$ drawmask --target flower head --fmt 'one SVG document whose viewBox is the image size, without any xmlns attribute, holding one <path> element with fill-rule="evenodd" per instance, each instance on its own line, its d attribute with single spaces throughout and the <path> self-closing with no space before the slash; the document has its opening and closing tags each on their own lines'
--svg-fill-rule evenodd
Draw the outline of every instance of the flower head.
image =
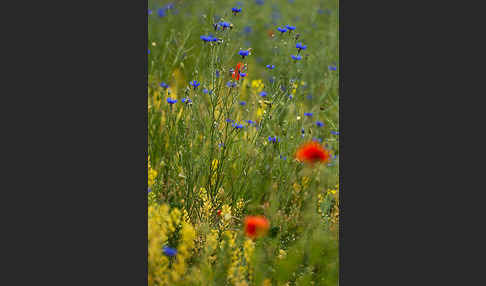
<svg viewBox="0 0 486 286">
<path fill-rule="evenodd" d="M 236 123 L 232 123 L 232 126 L 237 129 L 241 129 L 245 127 L 241 124 L 239 124 L 235 122 Z"/>
<path fill-rule="evenodd" d="M 244 57 L 249 55 L 250 54 L 249 50 L 240 50 L 239 53 L 240 57 L 241 55 L 244 60 Z"/>
<path fill-rule="evenodd" d="M 254 125 L 255 123 L 255 122 L 251 120 L 247 120 L 246 122 L 251 125 Z"/>
<path fill-rule="evenodd" d="M 327 67 L 330 69 L 328 70 L 335 71 L 337 70 L 337 67 L 334 65 L 331 65 Z"/>
<path fill-rule="evenodd" d="M 335 135 L 339 135 L 339 131 L 330 131 L 331 134 Z"/>
<path fill-rule="evenodd" d="M 159 84 L 161 85 L 160 86 L 167 89 L 169 86 L 169 85 L 164 82 L 163 82 Z"/>
<path fill-rule="evenodd" d="M 164 8 L 159 8 L 157 11 L 159 17 L 161 18 L 165 16 L 166 15 L 165 10 Z"/>
<path fill-rule="evenodd" d="M 276 29 L 282 33 L 286 32 L 288 30 L 284 28 L 279 27 Z"/>
<path fill-rule="evenodd" d="M 297 61 L 298 61 L 302 59 L 302 56 L 298 55 L 291 55 L 292 59 L 296 60 Z"/>
<path fill-rule="evenodd" d="M 304 113 L 305 116 L 312 117 L 313 115 L 313 113 Z"/>
<path fill-rule="evenodd" d="M 296 44 L 296 47 L 298 50 L 299 53 L 301 50 L 306 50 L 307 46 L 302 44 L 302 42 L 301 44 L 300 42 Z"/>
<path fill-rule="evenodd" d="M 235 15 L 240 12 L 242 11 L 242 9 L 238 7 L 233 7 L 232 9 L 232 13 Z"/>
<path fill-rule="evenodd" d="M 280 139 L 277 138 L 279 137 L 273 136 L 274 137 L 270 136 L 268 138 L 269 142 L 274 143 L 280 142 Z"/>
<path fill-rule="evenodd" d="M 247 216 L 244 221 L 245 231 L 246 235 L 251 238 L 256 238 L 265 235 L 268 230 L 270 226 L 269 221 L 263 216 Z"/>
<path fill-rule="evenodd" d="M 194 80 L 190 82 L 190 85 L 193 86 L 194 90 L 195 89 L 201 84 L 195 80 Z"/>
<path fill-rule="evenodd" d="M 324 123 L 320 121 L 316 121 L 316 125 L 319 127 L 323 127 L 324 125 Z"/>
<path fill-rule="evenodd" d="M 276 67 L 273 65 L 266 65 L 267 68 L 271 70 L 272 70 Z"/>
<path fill-rule="evenodd" d="M 209 90 L 205 88 L 203 89 L 203 93 L 208 94 L 209 92 Z"/>
<path fill-rule="evenodd" d="M 181 101 L 183 103 L 187 103 L 187 104 L 192 102 L 192 100 L 188 98 L 182 98 Z"/>
<path fill-rule="evenodd" d="M 164 246 L 163 249 L 163 253 L 167 256 L 172 257 L 176 255 L 177 254 L 177 250 L 175 248 L 167 247 L 169 246 Z"/>
<path fill-rule="evenodd" d="M 246 102 L 244 101 L 242 101 L 238 103 L 241 105 L 244 106 L 246 105 Z"/>
<path fill-rule="evenodd" d="M 297 28 L 295 26 L 287 25 L 286 24 L 286 28 L 290 31 L 289 32 L 294 30 Z"/>
<path fill-rule="evenodd" d="M 173 104 L 177 102 L 177 99 L 173 99 L 169 97 L 168 99 L 167 97 L 167 102 L 172 105 Z"/>
<path fill-rule="evenodd" d="M 296 159 L 302 162 L 305 162 L 313 164 L 317 162 L 326 162 L 329 160 L 330 156 L 329 152 L 325 149 L 318 143 L 314 141 L 310 141 L 312 142 L 305 143 L 299 147 L 296 153 Z"/>
<path fill-rule="evenodd" d="M 258 94 L 262 97 L 266 97 L 267 95 L 268 94 L 264 91 L 262 91 Z"/>
<path fill-rule="evenodd" d="M 228 81 L 226 85 L 227 87 L 232 88 L 237 86 L 237 83 L 235 82 Z"/>
</svg>

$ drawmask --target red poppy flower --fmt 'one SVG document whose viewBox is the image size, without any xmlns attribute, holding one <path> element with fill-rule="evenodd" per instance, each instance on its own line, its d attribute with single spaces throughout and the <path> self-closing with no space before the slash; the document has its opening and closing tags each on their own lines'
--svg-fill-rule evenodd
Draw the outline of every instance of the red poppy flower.
<svg viewBox="0 0 486 286">
<path fill-rule="evenodd" d="M 270 227 L 269 222 L 264 216 L 247 216 L 244 223 L 245 225 L 245 232 L 248 237 L 253 238 L 259 237 L 263 235 L 268 231 L 269 227 Z"/>
<path fill-rule="evenodd" d="M 318 143 L 314 141 L 311 141 L 300 146 L 297 151 L 296 153 L 296 157 L 299 161 L 313 164 L 317 162 L 325 162 L 329 160 L 330 156 L 329 151 L 324 148 Z"/>
<path fill-rule="evenodd" d="M 240 76 L 240 73 L 243 67 L 243 65 L 240 61 L 236 66 L 232 74 L 232 78 L 238 80 L 239 80 Z"/>
<path fill-rule="evenodd" d="M 217 215 L 220 216 L 221 216 L 221 212 L 223 212 L 221 210 L 217 210 Z"/>
</svg>

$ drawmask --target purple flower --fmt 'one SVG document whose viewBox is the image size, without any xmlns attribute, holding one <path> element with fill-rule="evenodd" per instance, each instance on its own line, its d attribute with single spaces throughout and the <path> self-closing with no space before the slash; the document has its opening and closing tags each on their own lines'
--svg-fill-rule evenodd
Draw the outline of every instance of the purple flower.
<svg viewBox="0 0 486 286">
<path fill-rule="evenodd" d="M 168 99 L 167 97 L 167 102 L 172 105 L 173 104 L 177 102 L 177 99 L 173 99 L 169 97 Z"/>
<path fill-rule="evenodd" d="M 176 255 L 177 254 L 177 250 L 173 248 L 166 246 L 164 246 L 163 249 L 163 253 L 167 256 L 172 257 Z"/>
<path fill-rule="evenodd" d="M 239 53 L 240 57 L 241 55 L 244 60 L 244 57 L 249 55 L 249 51 L 247 50 L 240 50 Z"/>
<path fill-rule="evenodd" d="M 193 86 L 194 90 L 201 84 L 195 80 L 194 80 L 190 82 L 190 85 Z"/>
<path fill-rule="evenodd" d="M 246 102 L 244 101 L 242 101 L 238 103 L 242 106 L 245 106 L 246 104 Z"/>
<path fill-rule="evenodd" d="M 323 127 L 324 125 L 324 123 L 320 121 L 316 121 L 316 125 L 319 127 Z"/>
<path fill-rule="evenodd" d="M 337 70 L 337 67 L 333 65 L 330 65 L 328 68 L 330 69 L 328 70 L 335 71 Z"/>
<path fill-rule="evenodd" d="M 339 131 L 331 131 L 330 133 L 334 135 L 339 135 Z"/>
<path fill-rule="evenodd" d="M 233 7 L 232 9 L 232 13 L 235 15 L 240 12 L 242 11 L 242 9 L 238 7 Z"/>
<path fill-rule="evenodd" d="M 302 56 L 296 55 L 298 56 L 294 55 L 291 55 L 292 59 L 293 59 L 297 61 L 301 60 L 302 58 Z"/>
<path fill-rule="evenodd" d="M 287 29 L 279 27 L 276 29 L 282 33 L 282 34 L 287 31 Z"/>
<path fill-rule="evenodd" d="M 301 44 L 300 42 L 296 44 L 296 47 L 298 50 L 299 53 L 301 50 L 306 50 L 307 46 L 302 44 L 302 42 Z"/>
<path fill-rule="evenodd" d="M 305 116 L 312 117 L 313 115 L 313 113 L 304 113 Z"/>
<path fill-rule="evenodd" d="M 289 32 L 296 29 L 296 27 L 294 26 L 286 25 L 286 27 L 289 31 Z"/>
<path fill-rule="evenodd" d="M 232 123 L 232 126 L 237 129 L 241 129 L 245 127 L 244 126 L 240 124 L 236 123 Z"/>
<path fill-rule="evenodd" d="M 258 94 L 262 97 L 266 97 L 267 95 L 268 94 L 264 91 L 262 91 Z"/>
<path fill-rule="evenodd" d="M 164 82 L 162 82 L 161 81 L 160 86 L 166 89 L 170 86 Z"/>
<path fill-rule="evenodd" d="M 267 68 L 271 70 L 272 70 L 276 67 L 273 65 L 266 65 Z"/>
</svg>

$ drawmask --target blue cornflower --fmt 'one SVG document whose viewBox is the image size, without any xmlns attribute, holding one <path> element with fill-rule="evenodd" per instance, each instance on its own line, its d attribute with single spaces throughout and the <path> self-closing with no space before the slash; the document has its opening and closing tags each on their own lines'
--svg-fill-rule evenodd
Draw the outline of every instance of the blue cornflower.
<svg viewBox="0 0 486 286">
<path fill-rule="evenodd" d="M 302 59 L 302 56 L 296 55 L 298 56 L 292 55 L 291 54 L 292 59 L 293 59 L 297 61 Z"/>
<path fill-rule="evenodd" d="M 247 74 L 248 73 L 243 73 L 239 72 L 239 73 L 241 77 L 245 77 Z"/>
<path fill-rule="evenodd" d="M 231 123 L 233 123 L 235 121 L 231 119 L 226 119 L 226 122 Z"/>
<path fill-rule="evenodd" d="M 337 70 L 337 67 L 333 65 L 330 65 L 328 68 L 330 69 L 328 70 L 335 71 Z"/>
<path fill-rule="evenodd" d="M 182 98 L 181 101 L 183 103 L 190 103 L 193 101 L 191 99 L 187 98 Z"/>
<path fill-rule="evenodd" d="M 290 33 L 293 29 L 294 30 L 297 28 L 294 26 L 286 25 L 286 27 L 289 31 Z"/>
<path fill-rule="evenodd" d="M 240 57 L 241 55 L 244 60 L 244 57 L 249 55 L 249 51 L 247 50 L 240 50 L 239 53 Z"/>
<path fill-rule="evenodd" d="M 236 123 L 232 123 L 232 126 L 237 129 L 241 129 L 245 127 L 244 126 L 240 124 Z"/>
<path fill-rule="evenodd" d="M 238 7 L 233 7 L 232 10 L 233 14 L 235 15 L 240 12 L 242 11 L 242 9 Z"/>
<path fill-rule="evenodd" d="M 301 50 L 305 50 L 307 47 L 307 46 L 302 44 L 302 42 L 301 44 L 300 42 L 296 44 L 296 48 L 298 49 L 298 54 Z"/>
<path fill-rule="evenodd" d="M 262 97 L 266 97 L 267 95 L 268 94 L 264 91 L 262 91 L 258 94 Z"/>
<path fill-rule="evenodd" d="M 172 105 L 173 104 L 177 102 L 177 99 L 173 99 L 169 97 L 168 99 L 167 97 L 167 102 Z"/>
<path fill-rule="evenodd" d="M 157 11 L 158 15 L 160 18 L 165 16 L 166 15 L 165 10 L 164 8 L 159 8 Z"/>
<path fill-rule="evenodd" d="M 207 94 L 209 92 L 208 89 L 204 88 L 203 91 L 203 93 Z"/>
<path fill-rule="evenodd" d="M 253 125 L 257 122 L 255 122 L 251 120 L 247 120 L 246 122 L 251 125 L 253 124 Z"/>
<path fill-rule="evenodd" d="M 210 41 L 210 37 L 205 35 L 203 35 L 199 37 L 201 38 L 200 39 L 204 41 L 205 42 L 206 42 Z"/>
<path fill-rule="evenodd" d="M 223 28 L 223 30 L 227 28 L 230 28 L 231 26 L 231 24 L 227 22 L 221 22 L 217 23 Z"/>
<path fill-rule="evenodd" d="M 316 121 L 316 125 L 319 127 L 323 127 L 324 125 L 324 123 L 320 121 Z"/>
<path fill-rule="evenodd" d="M 289 99 L 292 99 L 294 97 L 290 94 L 288 95 Z"/>
<path fill-rule="evenodd" d="M 276 29 L 282 33 L 282 34 L 287 31 L 287 29 L 279 27 Z"/>
<path fill-rule="evenodd" d="M 237 86 L 236 82 L 234 82 L 228 81 L 226 85 L 227 87 L 232 88 Z"/>
<path fill-rule="evenodd" d="M 216 70 L 215 72 L 216 78 L 219 78 L 220 73 L 219 70 Z"/>
<path fill-rule="evenodd" d="M 319 138 L 315 138 L 315 137 L 311 140 L 321 143 L 322 141 L 323 140 Z"/>
<path fill-rule="evenodd" d="M 148 15 L 152 15 L 152 10 L 150 9 L 148 9 Z"/>
<path fill-rule="evenodd" d="M 194 90 L 201 84 L 195 80 L 194 80 L 190 82 L 190 85 L 193 86 Z"/>
<path fill-rule="evenodd" d="M 163 249 L 163 253 L 167 256 L 172 257 L 176 255 L 177 254 L 177 250 L 175 248 L 167 247 L 169 246 L 164 246 Z"/>
<path fill-rule="evenodd" d="M 273 84 L 275 80 L 275 77 L 270 77 L 269 80 L 270 83 Z"/>
<path fill-rule="evenodd" d="M 331 134 L 335 135 L 339 135 L 339 131 L 330 131 Z"/>
<path fill-rule="evenodd" d="M 304 113 L 305 116 L 312 117 L 313 115 L 313 113 Z"/>
<path fill-rule="evenodd" d="M 245 106 L 246 104 L 246 102 L 245 101 L 242 101 L 239 103 L 241 106 Z"/>
<path fill-rule="evenodd" d="M 303 127 L 301 130 L 302 135 L 303 134 L 305 133 L 305 129 Z"/>
<path fill-rule="evenodd" d="M 161 81 L 160 86 L 167 89 L 169 86 L 169 85 L 164 82 L 162 82 Z"/>
<path fill-rule="evenodd" d="M 266 65 L 267 68 L 271 70 L 272 70 L 276 67 L 273 65 Z"/>
<path fill-rule="evenodd" d="M 271 137 L 273 136 L 269 136 L 268 138 L 269 142 L 274 143 L 280 142 L 280 140 L 275 136 Z"/>
<path fill-rule="evenodd" d="M 280 155 L 280 159 L 285 160 L 288 158 L 285 156 Z"/>
</svg>

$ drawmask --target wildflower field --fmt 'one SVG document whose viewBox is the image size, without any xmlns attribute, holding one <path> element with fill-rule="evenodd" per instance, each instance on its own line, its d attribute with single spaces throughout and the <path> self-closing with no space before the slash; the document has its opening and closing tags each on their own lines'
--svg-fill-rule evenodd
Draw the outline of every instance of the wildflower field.
<svg viewBox="0 0 486 286">
<path fill-rule="evenodd" d="M 339 259 L 338 245 L 339 213 L 339 70 L 338 0 L 252 0 L 242 1 L 205 0 L 157 1 L 153 0 L 148 3 L 148 228 L 148 285 L 338 285 Z"/>
</svg>

